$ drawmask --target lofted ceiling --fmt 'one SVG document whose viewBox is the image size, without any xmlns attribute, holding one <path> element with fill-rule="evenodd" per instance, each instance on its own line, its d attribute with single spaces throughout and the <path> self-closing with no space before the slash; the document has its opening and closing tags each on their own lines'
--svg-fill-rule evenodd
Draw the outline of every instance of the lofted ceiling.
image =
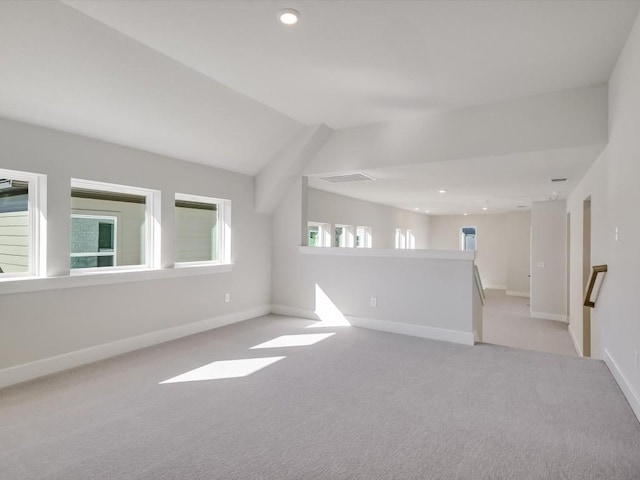
<svg viewBox="0 0 640 480">
<path fill-rule="evenodd" d="M 402 118 L 431 111 L 450 109 L 606 82 L 638 12 L 638 2 L 609 0 L 498 1 L 486 0 L 348 0 L 277 0 L 155 1 L 139 0 L 117 1 L 65 0 L 65 3 L 145 45 L 304 124 L 324 123 L 335 129 Z M 301 22 L 288 28 L 277 22 L 277 11 L 290 6 L 302 12 Z"/>
<path fill-rule="evenodd" d="M 258 174 L 306 125 L 323 123 L 337 130 L 355 126 L 417 118 L 426 114 L 607 82 L 640 7 L 638 0 L 286 0 L 5 0 L 0 2 L 0 116 L 15 119 L 250 175 Z M 572 179 L 579 179 L 596 157 L 597 146 L 545 155 L 529 153 L 502 158 L 483 158 L 371 171 L 380 180 L 343 193 L 397 206 L 455 213 L 487 200 L 497 208 L 506 209 L 519 199 L 541 199 L 549 193 L 543 178 L 564 167 Z M 277 22 L 277 11 L 292 7 L 303 13 L 299 24 L 289 28 Z M 453 184 L 459 192 L 447 197 L 450 207 L 441 206 L 442 197 L 430 197 L 430 184 Z M 462 168 L 479 169 L 472 185 L 459 178 Z M 547 169 L 533 184 L 531 170 L 545 165 Z M 481 173 L 498 169 L 508 173 L 491 176 Z M 414 179 L 423 178 L 422 191 Z"/>
</svg>

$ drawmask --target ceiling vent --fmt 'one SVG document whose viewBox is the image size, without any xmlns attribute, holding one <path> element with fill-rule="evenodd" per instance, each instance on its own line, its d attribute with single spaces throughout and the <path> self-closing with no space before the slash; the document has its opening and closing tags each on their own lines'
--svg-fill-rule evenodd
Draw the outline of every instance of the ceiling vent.
<svg viewBox="0 0 640 480">
<path fill-rule="evenodd" d="M 376 179 L 365 174 L 359 173 L 355 173 L 353 174 L 338 175 L 323 177 L 319 177 L 319 179 L 330 183 L 343 183 L 349 182 L 368 181 Z"/>
<path fill-rule="evenodd" d="M 566 182 L 567 180 L 567 178 L 552 178 L 551 180 L 552 184 L 554 182 Z"/>
</svg>

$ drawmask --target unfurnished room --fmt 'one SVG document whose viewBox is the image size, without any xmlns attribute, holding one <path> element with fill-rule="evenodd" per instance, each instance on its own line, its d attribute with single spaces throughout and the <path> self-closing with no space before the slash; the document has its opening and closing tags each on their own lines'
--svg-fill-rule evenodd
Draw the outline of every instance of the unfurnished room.
<svg viewBox="0 0 640 480">
<path fill-rule="evenodd" d="M 221 480 L 524 479 L 640 480 L 640 316 L 638 312 L 640 162 L 640 0 L 0 0 L 0 480 Z"/>
</svg>

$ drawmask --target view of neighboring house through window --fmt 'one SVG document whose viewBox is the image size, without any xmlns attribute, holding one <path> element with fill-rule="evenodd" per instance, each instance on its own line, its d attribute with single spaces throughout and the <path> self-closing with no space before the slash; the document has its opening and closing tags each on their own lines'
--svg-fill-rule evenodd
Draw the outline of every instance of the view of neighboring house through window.
<svg viewBox="0 0 640 480">
<path fill-rule="evenodd" d="M 358 248 L 372 248 L 372 231 L 371 227 L 363 226 L 357 226 L 356 231 L 355 246 Z"/>
<path fill-rule="evenodd" d="M 176 264 L 229 263 L 225 247 L 229 240 L 225 236 L 228 224 L 225 220 L 230 214 L 230 201 L 206 197 L 184 194 L 176 194 L 175 203 L 175 258 Z"/>
<path fill-rule="evenodd" d="M 477 231 L 476 227 L 461 227 L 461 250 L 468 251 L 477 251 Z"/>
<path fill-rule="evenodd" d="M 354 237 L 353 226 L 347 225 L 336 225 L 334 232 L 334 246 L 344 248 L 350 247 L 354 247 Z"/>
<path fill-rule="evenodd" d="M 44 265 L 43 259 L 44 255 L 43 236 L 41 230 L 40 219 L 46 206 L 39 192 L 40 185 L 44 183 L 45 176 L 6 170 L 0 170 L 0 277 L 32 275 L 39 275 L 43 273 Z"/>
<path fill-rule="evenodd" d="M 308 234 L 308 246 L 313 247 L 326 247 L 330 246 L 329 225 L 324 223 L 314 222 L 308 222 L 307 232 Z"/>
<path fill-rule="evenodd" d="M 151 190 L 73 179 L 71 187 L 71 253 L 70 266 L 73 271 L 112 268 L 151 267 L 158 254 L 152 240 L 159 235 L 154 230 L 155 219 L 154 214 L 154 205 L 157 193 Z"/>
</svg>

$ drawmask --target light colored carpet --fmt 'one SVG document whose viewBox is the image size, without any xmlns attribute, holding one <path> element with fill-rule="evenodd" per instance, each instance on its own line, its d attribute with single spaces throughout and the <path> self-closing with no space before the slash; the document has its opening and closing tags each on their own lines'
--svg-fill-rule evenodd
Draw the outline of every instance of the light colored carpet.
<svg viewBox="0 0 640 480">
<path fill-rule="evenodd" d="M 578 356 L 568 333 L 568 325 L 563 322 L 534 318 L 530 316 L 529 298 L 511 296 L 507 296 L 504 290 L 485 289 L 486 303 L 483 310 L 483 341 L 488 343 L 543 352 L 574 356 Z"/>
<path fill-rule="evenodd" d="M 0 391 L 0 477 L 4 480 L 56 479 L 65 480 L 194 479 L 475 479 L 640 479 L 640 426 L 603 362 L 481 344 L 470 347 L 348 327 L 307 329 L 311 321 L 269 316 L 182 339 Z M 246 377 L 167 384 L 159 383 L 215 361 L 276 356 L 286 357 Z M 337 332 L 312 346 L 249 349 L 278 336 Z"/>
</svg>

